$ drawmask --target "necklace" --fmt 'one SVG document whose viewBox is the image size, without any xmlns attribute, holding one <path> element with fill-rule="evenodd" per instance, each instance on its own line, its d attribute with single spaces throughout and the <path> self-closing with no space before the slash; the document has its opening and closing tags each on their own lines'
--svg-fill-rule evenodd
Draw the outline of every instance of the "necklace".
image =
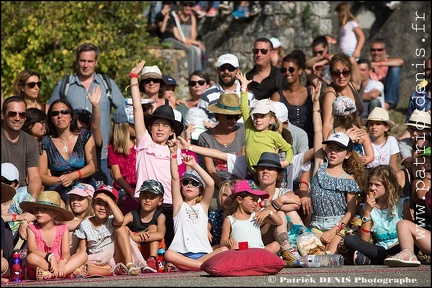
<svg viewBox="0 0 432 288">
<path fill-rule="evenodd" d="M 63 147 L 63 151 L 67 153 L 69 152 L 69 150 L 68 145 L 67 145 L 72 136 L 73 135 L 70 135 L 68 141 L 67 139 L 66 143 L 62 141 L 60 137 L 58 137 L 58 138 L 64 146 Z"/>
</svg>

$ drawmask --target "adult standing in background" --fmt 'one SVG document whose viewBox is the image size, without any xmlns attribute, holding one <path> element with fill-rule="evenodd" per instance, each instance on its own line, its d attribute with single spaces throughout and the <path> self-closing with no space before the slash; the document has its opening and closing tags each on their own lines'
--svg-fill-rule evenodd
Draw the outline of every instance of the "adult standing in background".
<svg viewBox="0 0 432 288">
<path fill-rule="evenodd" d="M 89 43 L 84 43 L 79 45 L 76 51 L 76 56 L 77 74 L 70 77 L 69 87 L 66 93 L 65 97 L 74 109 L 84 109 L 92 112 L 92 105 L 88 95 L 95 87 L 99 86 L 102 94 L 99 105 L 100 109 L 100 127 L 103 139 L 102 149 L 100 155 L 97 155 L 101 162 L 97 164 L 98 169 L 102 170 L 105 176 L 104 183 L 111 185 L 113 181 L 111 177 L 110 172 L 107 166 L 107 147 L 109 138 L 111 114 L 111 108 L 116 108 L 125 104 L 125 98 L 113 79 L 109 79 L 111 88 L 111 92 L 107 91 L 104 85 L 102 75 L 95 72 L 95 69 L 98 63 L 98 57 L 100 53 L 99 48 L 93 44 Z M 56 100 L 61 98 L 60 89 L 65 78 L 63 78 L 56 86 L 47 103 L 48 107 Z"/>
<path fill-rule="evenodd" d="M 371 44 L 370 53 L 372 58 L 371 63 L 372 70 L 370 74 L 371 79 L 380 81 L 384 84 L 385 104 L 385 110 L 393 109 L 397 106 L 399 99 L 399 90 L 400 82 L 401 68 L 404 64 L 404 60 L 401 58 L 389 58 L 387 55 L 386 47 L 384 39 L 380 38 L 372 40 Z"/>
<path fill-rule="evenodd" d="M 282 88 L 283 76 L 277 67 L 272 65 L 272 55 L 278 52 L 274 50 L 272 42 L 266 38 L 258 38 L 254 44 L 253 53 L 254 67 L 248 72 L 246 74 L 247 79 L 253 81 L 248 84 L 248 88 L 254 95 L 257 100 L 260 100 L 270 98 L 274 92 L 276 92 Z"/>
<path fill-rule="evenodd" d="M 237 56 L 233 54 L 223 54 L 218 58 L 217 63 L 218 82 L 202 93 L 200 100 L 198 103 L 198 107 L 204 110 L 208 116 L 212 121 L 216 121 L 214 113 L 207 110 L 207 106 L 218 103 L 219 98 L 221 94 L 228 93 L 232 93 L 237 94 L 240 100 L 240 83 L 237 79 L 236 76 L 239 71 L 239 64 Z M 254 93 L 248 92 L 248 96 L 249 106 L 250 107 L 251 101 L 255 99 Z M 241 117 L 238 123 L 243 123 L 243 119 Z"/>
<path fill-rule="evenodd" d="M 13 88 L 14 92 L 14 95 L 18 96 L 24 99 L 26 103 L 27 108 L 36 108 L 45 112 L 46 112 L 46 104 L 42 102 L 39 96 L 40 90 L 42 83 L 40 79 L 40 75 L 38 72 L 26 69 L 26 70 L 21 71 L 15 79 Z"/>
</svg>

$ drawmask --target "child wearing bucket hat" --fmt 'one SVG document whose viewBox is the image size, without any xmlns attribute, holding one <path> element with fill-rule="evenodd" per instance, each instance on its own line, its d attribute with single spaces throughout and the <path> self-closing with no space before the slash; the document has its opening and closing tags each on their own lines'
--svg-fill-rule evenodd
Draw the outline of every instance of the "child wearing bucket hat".
<svg viewBox="0 0 432 288">
<path fill-rule="evenodd" d="M 69 278 L 73 276 L 75 271 L 78 269 L 85 274 L 85 268 L 81 266 L 84 265 L 87 258 L 86 250 L 81 250 L 72 255 L 70 252 L 68 226 L 61 221 L 68 221 L 74 218 L 73 213 L 63 208 L 61 198 L 59 193 L 55 191 L 42 191 L 35 202 L 29 201 L 20 202 L 20 206 L 25 212 L 33 213 L 36 217 L 36 223 L 28 225 L 27 232 L 27 240 L 28 254 L 26 258 L 28 275 L 29 279 L 41 280 L 55 278 Z M 48 246 L 47 243 L 53 243 Z"/>
<path fill-rule="evenodd" d="M 183 160 L 189 169 L 184 172 L 180 180 L 176 158 L 179 149 L 176 138 L 168 141 L 168 145 L 171 155 L 170 167 L 172 180 L 173 213 L 175 228 L 175 234 L 171 244 L 165 254 L 165 258 L 167 262 L 166 272 L 178 271 L 178 269 L 187 270 L 199 271 L 202 263 L 214 255 L 228 249 L 224 246 L 213 251 L 208 238 L 208 212 L 211 200 L 214 193 L 214 182 L 211 176 L 198 164 L 193 156 L 189 155 L 183 155 Z"/>
<path fill-rule="evenodd" d="M 183 131 L 183 123 L 176 120 L 173 110 L 170 105 L 163 105 L 156 108 L 151 115 L 144 116 L 141 106 L 137 75 L 144 69 L 145 61 L 142 61 L 131 69 L 131 92 L 134 110 L 133 108 L 135 122 L 136 142 L 136 167 L 137 179 L 136 183 L 142 183 L 146 180 L 152 179 L 157 180 L 163 184 L 165 192 L 162 209 L 167 219 L 166 226 L 167 228 L 165 241 L 168 246 L 171 242 L 173 237 L 172 204 L 171 181 L 171 175 L 167 170 L 170 160 L 170 153 L 167 145 L 167 141 L 175 136 L 180 136 Z M 178 150 L 177 155 L 178 165 L 182 164 L 180 152 Z M 139 186 L 135 187 L 135 197 L 139 198 Z"/>
<path fill-rule="evenodd" d="M 374 160 L 366 165 L 366 168 L 372 168 L 381 165 L 390 165 L 395 171 L 399 171 L 398 162 L 399 148 L 396 137 L 389 135 L 390 130 L 396 125 L 390 118 L 388 111 L 380 107 L 375 107 L 369 114 L 367 119 L 363 119 L 363 122 L 367 128 L 374 152 Z"/>
<path fill-rule="evenodd" d="M 86 264 L 88 265 L 87 273 L 90 275 L 97 274 L 106 276 L 113 275 L 130 275 L 135 276 L 140 273 L 141 267 L 145 267 L 146 263 L 136 246 L 133 247 L 126 228 L 123 224 L 124 218 L 123 214 L 117 204 L 119 196 L 117 190 L 111 186 L 102 183 L 94 192 L 92 205 L 95 212 L 93 216 L 83 220 L 75 231 L 76 236 L 80 239 L 80 248 L 87 252 L 88 256 Z"/>
<path fill-rule="evenodd" d="M 258 206 L 258 201 L 261 199 L 266 199 L 270 196 L 267 192 L 259 190 L 253 183 L 253 181 L 243 180 L 238 180 L 232 188 L 232 200 L 231 213 L 224 220 L 222 228 L 222 232 L 220 245 L 227 246 L 231 249 L 239 249 L 239 242 L 248 242 L 248 248 L 263 248 L 268 250 L 275 254 L 279 253 L 280 247 L 278 242 L 274 241 L 265 246 L 262 239 L 260 226 L 265 223 L 277 226 L 281 225 L 283 223 L 281 217 L 276 213 L 271 212 L 261 223 L 257 220 L 255 211 Z"/>
<path fill-rule="evenodd" d="M 257 100 L 250 110 L 247 102 L 247 85 L 253 80 L 248 80 L 245 74 L 238 72 L 237 77 L 241 83 L 241 110 L 245 125 L 246 133 L 245 156 L 249 171 L 253 173 L 255 169 L 253 166 L 257 164 L 260 156 L 263 152 L 274 152 L 276 148 L 280 153 L 285 152 L 285 159 L 280 162 L 283 168 L 287 167 L 290 163 L 293 157 L 293 147 L 283 138 L 281 133 L 284 125 L 276 117 L 276 111 L 270 99 Z M 246 176 L 249 178 L 252 176 Z"/>
</svg>

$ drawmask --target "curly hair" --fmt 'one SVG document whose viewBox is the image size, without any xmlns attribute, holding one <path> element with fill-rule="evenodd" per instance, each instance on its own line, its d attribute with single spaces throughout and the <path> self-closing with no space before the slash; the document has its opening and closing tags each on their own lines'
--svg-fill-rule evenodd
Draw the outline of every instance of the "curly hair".
<svg viewBox="0 0 432 288">
<path fill-rule="evenodd" d="M 395 207 L 402 196 L 403 198 L 402 188 L 398 182 L 395 171 L 391 166 L 387 165 L 382 165 L 375 167 L 370 170 L 368 176 L 368 180 L 374 177 L 384 185 L 385 192 L 383 196 L 383 202 L 387 203 L 391 215 L 393 218 Z"/>
<path fill-rule="evenodd" d="M 357 152 L 349 152 L 351 156 L 347 159 L 345 159 L 342 166 L 345 172 L 353 176 L 354 179 L 357 183 L 361 191 L 365 190 L 364 189 L 364 175 L 365 171 L 364 166 Z"/>
</svg>

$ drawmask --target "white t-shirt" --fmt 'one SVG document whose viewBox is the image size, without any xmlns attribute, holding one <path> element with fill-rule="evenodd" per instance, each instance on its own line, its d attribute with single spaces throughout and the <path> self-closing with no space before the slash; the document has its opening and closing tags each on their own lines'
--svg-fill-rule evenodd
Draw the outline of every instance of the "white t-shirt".
<svg viewBox="0 0 432 288">
<path fill-rule="evenodd" d="M 354 32 L 354 28 L 359 27 L 359 24 L 355 21 L 351 20 L 339 29 L 339 47 L 341 52 L 350 56 L 354 53 L 357 43 L 357 38 L 355 33 Z"/>
<path fill-rule="evenodd" d="M 399 148 L 398 143 L 396 138 L 392 136 L 388 136 L 387 140 L 384 144 L 380 145 L 375 145 L 373 142 L 372 145 L 374 152 L 374 160 L 366 165 L 367 168 L 371 168 L 376 167 L 380 165 L 389 165 L 390 163 L 390 157 L 395 154 L 399 153 Z"/>
</svg>

